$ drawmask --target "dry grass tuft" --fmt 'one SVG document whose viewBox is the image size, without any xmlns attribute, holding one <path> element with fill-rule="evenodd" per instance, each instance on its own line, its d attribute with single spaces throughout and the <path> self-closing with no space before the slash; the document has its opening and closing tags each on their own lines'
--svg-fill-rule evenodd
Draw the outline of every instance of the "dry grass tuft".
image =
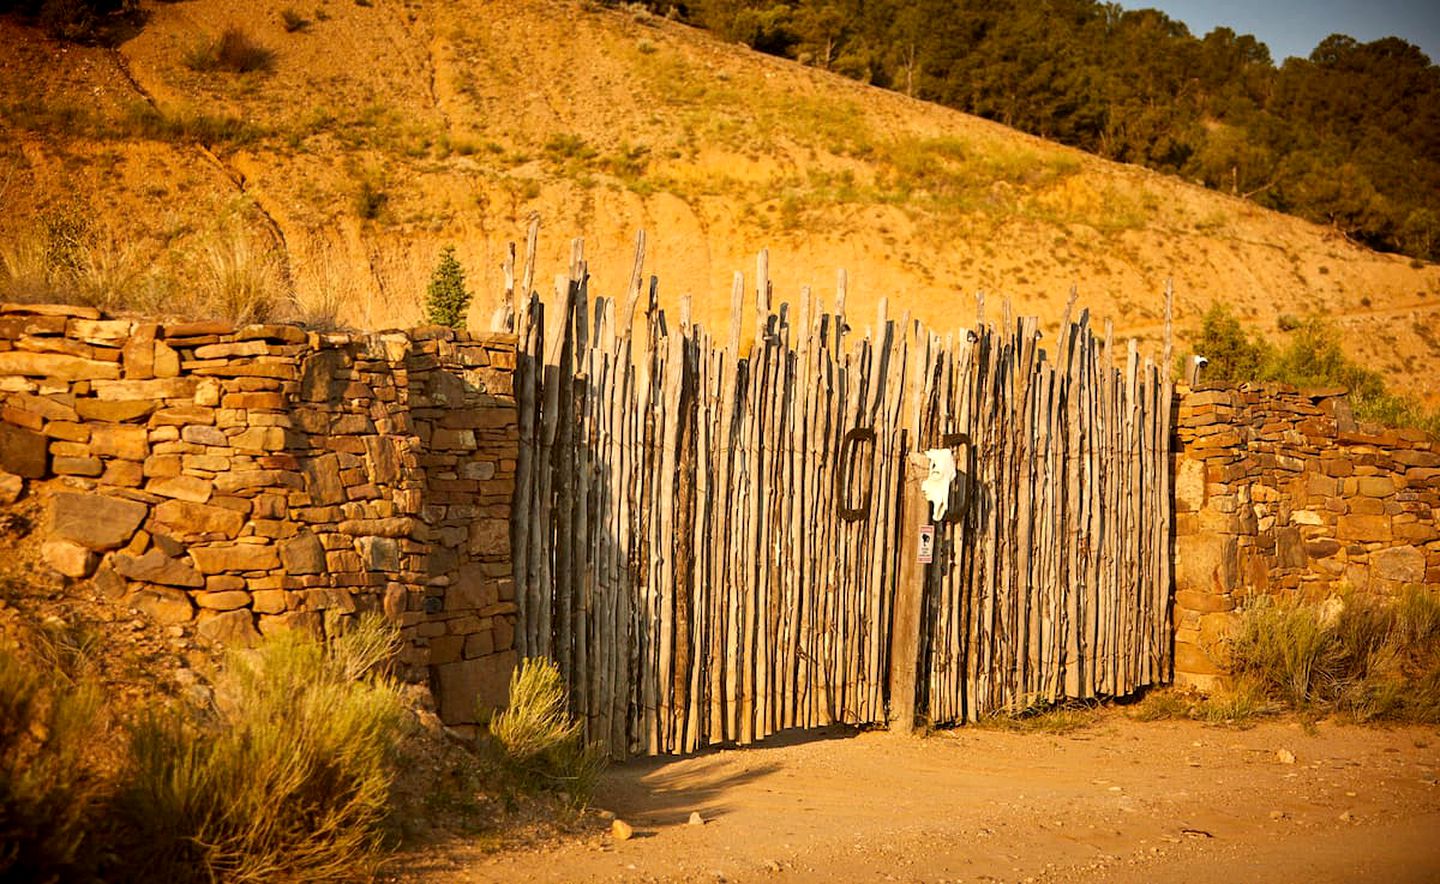
<svg viewBox="0 0 1440 884">
<path fill-rule="evenodd" d="M 115 808 L 133 831 L 137 861 L 146 875 L 173 880 L 267 881 L 360 879 L 373 870 L 381 845 L 381 832 L 397 762 L 392 750 L 405 727 L 406 715 L 398 686 L 382 672 L 395 647 L 396 633 L 377 616 L 370 616 L 348 634 L 324 646 L 296 632 L 274 637 L 254 651 L 232 653 L 216 683 L 216 702 L 213 711 L 156 713 L 133 729 L 134 766 Z"/>
<path fill-rule="evenodd" d="M 490 721 L 491 747 L 498 750 L 504 770 L 515 784 L 525 790 L 552 789 L 566 792 L 577 805 L 587 804 L 607 763 L 600 743 L 584 744 L 581 724 L 569 715 L 567 691 L 555 662 L 542 658 L 526 658 L 511 676 L 509 706 Z"/>
<path fill-rule="evenodd" d="M 1100 710 L 1097 704 L 1078 701 L 1057 703 L 1040 703 L 1013 711 L 998 713 L 981 718 L 975 725 L 979 728 L 1029 734 L 1065 735 L 1087 729 L 1095 724 Z"/>
<path fill-rule="evenodd" d="M 88 682 L 74 683 L 53 667 L 41 667 L 22 658 L 12 646 L 0 646 L 0 878 L 7 880 L 53 880 L 83 874 L 85 848 L 98 795 L 97 777 L 90 765 L 90 746 L 98 737 L 99 692 Z"/>
<path fill-rule="evenodd" d="M 1228 648 L 1236 677 L 1253 683 L 1264 696 L 1309 714 L 1340 713 L 1360 721 L 1387 720 L 1431 723 L 1440 721 L 1440 597 L 1422 587 L 1410 587 L 1394 599 L 1347 593 L 1321 605 L 1294 598 L 1259 597 L 1248 603 Z"/>
<path fill-rule="evenodd" d="M 363 302 L 364 293 L 354 271 L 323 248 L 317 253 L 312 253 L 308 260 L 297 263 L 296 286 L 291 298 L 290 313 L 296 320 L 310 328 L 322 331 L 334 331 L 359 327 L 363 320 L 356 313 L 357 306 Z"/>
<path fill-rule="evenodd" d="M 1133 707 L 1129 714 L 1134 719 L 1147 722 L 1182 719 L 1199 721 L 1214 725 L 1244 729 L 1253 726 L 1258 719 L 1277 710 L 1277 706 L 1266 698 L 1259 685 L 1249 678 L 1236 678 L 1231 685 L 1207 696 L 1191 690 L 1172 688 L 1158 688 L 1147 692 L 1141 701 Z"/>
<path fill-rule="evenodd" d="M 182 57 L 186 66 L 198 72 L 221 71 L 244 73 L 273 69 L 275 55 L 273 51 L 258 44 L 242 29 L 232 26 L 224 31 L 219 38 L 204 41 L 191 47 Z"/>
<path fill-rule="evenodd" d="M 198 290 L 199 309 L 213 316 L 228 319 L 240 324 L 266 321 L 276 316 L 287 301 L 282 270 L 279 260 L 273 251 L 256 251 L 243 233 L 231 231 L 214 236 L 204 245 L 201 280 Z"/>
<path fill-rule="evenodd" d="M 55 288 L 56 274 L 52 272 L 47 258 L 44 240 L 32 232 L 27 232 L 14 238 L 0 242 L 0 297 L 12 302 L 33 303 L 52 299 Z"/>
<path fill-rule="evenodd" d="M 287 7 L 281 11 L 282 24 L 287 33 L 293 33 L 305 30 L 311 23 L 309 19 L 292 7 Z"/>
<path fill-rule="evenodd" d="M 146 284 L 144 263 L 136 247 L 108 229 L 96 230 L 80 211 L 48 213 L 12 238 L 0 243 L 0 298 L 24 303 L 51 302 L 85 304 L 109 311 L 130 306 L 138 299 Z"/>
</svg>

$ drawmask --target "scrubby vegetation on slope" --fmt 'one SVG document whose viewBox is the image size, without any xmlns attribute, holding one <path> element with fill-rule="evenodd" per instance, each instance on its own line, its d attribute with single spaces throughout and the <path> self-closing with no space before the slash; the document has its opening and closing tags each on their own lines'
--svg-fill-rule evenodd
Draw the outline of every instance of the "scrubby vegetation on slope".
<svg viewBox="0 0 1440 884">
<path fill-rule="evenodd" d="M 862 4 L 848 0 L 696 0 L 681 6 L 688 18 L 732 40 L 991 119 L 1110 158 L 1174 173 L 1341 230 L 1373 247 L 1436 261 L 1440 254 L 1440 69 L 1418 48 L 1396 37 L 1365 43 L 1337 34 L 1323 40 L 1307 58 L 1274 63 L 1265 44 L 1223 26 L 1197 38 L 1182 24 L 1153 9 L 1125 10 L 1093 0 Z M 657 13 L 672 8 L 670 3 L 646 2 Z"/>
<path fill-rule="evenodd" d="M 1351 360 L 1342 350 L 1339 332 L 1321 317 L 1303 319 L 1282 315 L 1279 322 L 1284 338 L 1279 346 L 1246 327 L 1224 307 L 1216 304 L 1203 315 L 1200 329 L 1192 338 L 1192 351 L 1209 359 L 1202 376 L 1206 380 L 1241 382 L 1248 381 L 1273 381 L 1301 387 L 1344 387 L 1348 392 L 1356 417 L 1393 427 L 1418 427 L 1440 437 L 1440 411 L 1428 410 L 1408 396 L 1390 391 L 1382 375 Z"/>
</svg>

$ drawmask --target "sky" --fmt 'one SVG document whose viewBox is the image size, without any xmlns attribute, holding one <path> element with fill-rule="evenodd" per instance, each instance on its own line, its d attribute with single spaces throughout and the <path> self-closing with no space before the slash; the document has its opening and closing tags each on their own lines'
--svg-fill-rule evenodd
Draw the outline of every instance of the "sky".
<svg viewBox="0 0 1440 884">
<path fill-rule="evenodd" d="M 1241 34 L 1248 32 L 1267 45 L 1277 66 L 1290 56 L 1307 57 L 1321 40 L 1333 33 L 1347 34 L 1364 43 L 1388 36 L 1398 36 L 1421 48 L 1434 63 L 1440 63 L 1440 3 L 1435 0 L 1122 0 L 1124 8 L 1156 8 L 1185 23 L 1193 35 L 1199 38 L 1217 26 L 1226 26 Z"/>
</svg>

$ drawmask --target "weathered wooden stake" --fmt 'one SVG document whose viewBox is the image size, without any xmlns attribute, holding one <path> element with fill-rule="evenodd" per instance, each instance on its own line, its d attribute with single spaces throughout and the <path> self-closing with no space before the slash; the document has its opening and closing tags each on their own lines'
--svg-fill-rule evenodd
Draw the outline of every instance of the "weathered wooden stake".
<svg viewBox="0 0 1440 884">
<path fill-rule="evenodd" d="M 928 474 L 928 459 L 922 454 L 912 453 L 907 456 L 902 494 L 901 547 L 891 640 L 889 682 L 889 725 L 893 733 L 912 733 L 916 724 L 916 678 L 919 665 L 921 621 L 925 581 L 928 565 L 920 561 L 922 527 L 932 527 L 929 508 L 920 487 Z"/>
</svg>

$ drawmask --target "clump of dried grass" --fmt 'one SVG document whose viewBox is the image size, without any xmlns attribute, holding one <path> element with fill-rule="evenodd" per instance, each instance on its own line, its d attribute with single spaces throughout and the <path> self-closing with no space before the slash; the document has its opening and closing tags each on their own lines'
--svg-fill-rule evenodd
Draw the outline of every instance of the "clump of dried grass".
<svg viewBox="0 0 1440 884">
<path fill-rule="evenodd" d="M 43 666 L 21 656 L 13 646 L 0 644 L 0 878 L 7 880 L 53 880 L 86 874 L 87 844 L 100 787 L 88 750 L 97 737 L 100 694 L 90 681 L 74 681 L 75 671 L 58 664 Z"/>
<path fill-rule="evenodd" d="M 395 630 L 373 615 L 343 636 L 324 645 L 293 631 L 270 639 L 253 651 L 233 652 L 215 683 L 217 702 L 209 712 L 155 713 L 135 727 L 132 743 L 134 764 L 114 806 L 133 836 L 133 858 L 144 875 L 171 880 L 336 880 L 364 878 L 376 864 L 397 760 L 393 751 L 408 721 L 398 685 L 384 672 L 398 641 Z"/>
<path fill-rule="evenodd" d="M 279 315 L 288 301 L 282 266 L 273 250 L 258 251 L 252 246 L 248 237 L 237 231 L 227 231 L 212 237 L 202 246 L 197 309 L 215 317 L 227 319 L 242 324 L 267 321 Z"/>
<path fill-rule="evenodd" d="M 1252 681 L 1264 695 L 1295 709 L 1312 713 L 1340 712 L 1361 721 L 1382 720 L 1440 722 L 1440 597 L 1422 587 L 1410 587 L 1393 599 L 1347 593 L 1329 605 L 1319 605 L 1296 598 L 1258 597 L 1243 612 L 1228 648 L 1235 676 Z"/>
<path fill-rule="evenodd" d="M 555 662 L 542 658 L 527 658 L 515 669 L 510 682 L 509 706 L 490 721 L 491 748 L 498 749 L 502 768 L 515 784 L 526 790 L 552 789 L 566 792 L 577 805 L 588 803 L 607 761 L 601 744 L 584 742 L 581 723 L 570 716 L 568 709 L 568 693 Z"/>
<path fill-rule="evenodd" d="M 243 29 L 233 26 L 228 28 L 217 38 L 205 40 L 192 46 L 185 53 L 182 59 L 186 66 L 198 72 L 225 71 L 236 73 L 244 73 L 269 70 L 273 67 L 275 54 L 272 50 L 260 45 Z"/>
</svg>

